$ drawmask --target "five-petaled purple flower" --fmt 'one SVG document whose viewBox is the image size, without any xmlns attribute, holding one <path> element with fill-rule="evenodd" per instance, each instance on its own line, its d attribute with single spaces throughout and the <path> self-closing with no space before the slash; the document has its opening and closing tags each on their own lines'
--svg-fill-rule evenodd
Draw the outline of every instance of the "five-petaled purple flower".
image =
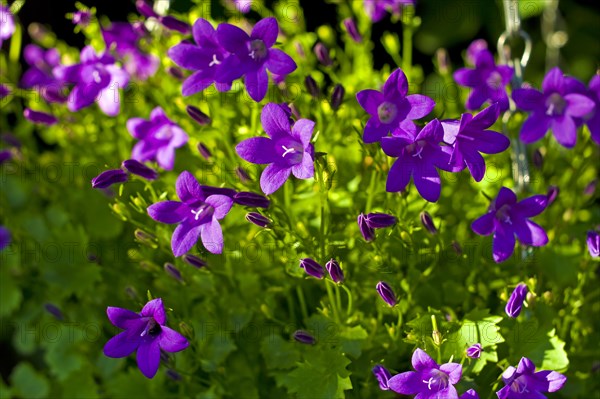
<svg viewBox="0 0 600 399">
<path fill-rule="evenodd" d="M 493 125 L 498 118 L 500 109 L 496 103 L 479 112 L 475 117 L 468 113 L 462 114 L 460 121 L 443 121 L 442 125 L 444 129 L 444 142 L 453 145 L 451 163 L 462 169 L 466 166 L 469 170 L 475 181 L 479 182 L 484 178 L 486 168 L 484 159 L 480 153 L 495 154 L 505 151 L 510 145 L 510 140 L 502 134 L 491 130 L 485 130 Z"/>
<path fill-rule="evenodd" d="M 426 200 L 430 202 L 436 202 L 439 198 L 441 191 L 441 183 L 439 174 L 436 167 L 450 172 L 456 171 L 456 167 L 450 164 L 450 152 L 452 148 L 448 146 L 439 146 L 443 138 L 443 129 L 441 123 L 435 118 L 418 132 L 416 125 L 408 126 L 407 130 L 400 128 L 394 131 L 392 136 L 382 138 L 381 143 L 383 151 L 389 156 L 398 158 L 389 170 L 386 187 L 386 191 L 391 192 L 404 191 L 412 177 L 419 194 Z"/>
<path fill-rule="evenodd" d="M 548 72 L 543 81 L 542 86 L 543 92 L 529 88 L 514 89 L 512 96 L 517 106 L 524 111 L 532 112 L 521 128 L 520 139 L 526 143 L 534 143 L 543 137 L 550 128 L 557 141 L 564 147 L 571 148 L 575 146 L 577 135 L 577 126 L 582 123 L 582 117 L 594 110 L 594 102 L 589 98 L 581 93 L 585 92 L 585 86 L 575 78 L 564 76 L 559 68 L 555 67 Z"/>
<path fill-rule="evenodd" d="M 402 69 L 396 69 L 389 77 L 383 86 L 383 92 L 371 89 L 363 90 L 357 93 L 357 100 L 363 109 L 372 116 L 365 125 L 363 139 L 365 143 L 371 143 L 378 142 L 390 132 L 399 127 L 410 130 L 414 125 L 411 120 L 419 119 L 430 113 L 436 103 L 429 97 L 418 94 L 407 95 L 408 91 L 408 81 Z"/>
<path fill-rule="evenodd" d="M 491 204 L 487 213 L 474 221 L 471 226 L 474 232 L 479 235 L 489 235 L 494 231 L 493 244 L 493 257 L 496 263 L 502 262 L 511 256 L 514 250 L 515 242 L 515 235 L 523 244 L 533 246 L 543 246 L 547 244 L 548 238 L 543 228 L 528 219 L 542 213 L 547 205 L 547 195 L 536 195 L 517 202 L 517 195 L 511 190 L 502 186 L 497 197 Z"/>
<path fill-rule="evenodd" d="M 218 221 L 226 216 L 233 204 L 232 199 L 227 196 L 217 194 L 206 196 L 198 182 L 190 172 L 184 170 L 179 176 L 176 183 L 176 192 L 181 201 L 165 201 L 151 205 L 147 210 L 149 215 L 156 221 L 169 224 L 179 224 L 173 234 L 171 244 L 174 256 L 182 256 L 192 248 L 200 237 L 205 248 L 210 252 L 216 254 L 222 253 L 223 247 L 223 236 L 221 227 Z"/>
<path fill-rule="evenodd" d="M 465 68 L 458 69 L 453 76 L 457 83 L 463 86 L 472 88 L 466 103 L 467 110 L 478 110 L 487 100 L 491 103 L 498 102 L 501 112 L 506 111 L 509 107 L 509 100 L 506 91 L 506 86 L 510 81 L 514 72 L 513 68 L 506 65 L 496 65 L 492 53 L 487 48 L 474 52 L 472 56 L 475 65 L 475 69 Z"/>
<path fill-rule="evenodd" d="M 120 105 L 119 88 L 124 88 L 129 80 L 129 74 L 115 64 L 114 58 L 106 52 L 100 55 L 96 54 L 92 46 L 87 46 L 82 49 L 80 56 L 80 63 L 68 66 L 58 66 L 52 70 L 55 78 L 75 85 L 71 93 L 67 108 L 73 112 L 77 111 L 92 104 L 96 101 L 103 112 L 109 116 L 116 116 L 119 112 Z"/>
<path fill-rule="evenodd" d="M 406 372 L 396 375 L 389 379 L 388 385 L 391 390 L 404 395 L 417 395 L 416 398 L 423 399 L 432 399 L 436 398 L 453 399 L 458 399 L 458 394 L 454 386 L 460 380 L 462 373 L 462 366 L 457 363 L 446 363 L 439 366 L 423 349 L 417 348 L 413 354 L 412 359 L 412 364 L 415 371 Z"/>
<path fill-rule="evenodd" d="M 555 371 L 551 371 L 547 370 L 535 372 L 535 364 L 528 358 L 522 357 L 517 367 L 509 366 L 502 375 L 503 382 L 505 383 L 505 387 L 496 392 L 498 399 L 542 399 L 546 398 L 543 392 L 555 392 L 561 389 L 566 382 L 567 378 L 562 374 Z"/>
<path fill-rule="evenodd" d="M 142 309 L 139 314 L 127 309 L 112 307 L 107 307 L 107 314 L 111 323 L 117 327 L 125 330 L 109 340 L 104 347 L 104 354 L 109 357 L 116 358 L 126 357 L 137 350 L 137 364 L 143 375 L 150 379 L 154 377 L 159 367 L 161 355 L 161 350 L 168 352 L 178 352 L 187 348 L 189 344 L 186 338 L 178 332 L 166 326 L 166 316 L 161 297 L 148 302 Z"/>
<path fill-rule="evenodd" d="M 132 118 L 127 121 L 127 129 L 134 138 L 140 140 L 134 147 L 132 153 L 132 158 L 140 162 L 151 161 L 156 161 L 164 170 L 173 170 L 175 154 L 175 149 L 180 147 L 187 143 L 188 139 L 188 135 L 176 124 L 168 118 L 161 107 L 157 107 L 152 110 L 149 121 L 141 118 Z"/>
<path fill-rule="evenodd" d="M 30 68 L 23 74 L 20 84 L 22 88 L 36 88 L 48 102 L 64 102 L 68 99 L 62 92 L 62 81 L 54 77 L 53 72 L 53 68 L 60 66 L 60 54 L 57 49 L 53 48 L 45 50 L 34 44 L 28 44 L 24 50 L 24 57 Z"/>
<path fill-rule="evenodd" d="M 257 164 L 269 164 L 261 175 L 260 184 L 262 191 L 267 195 L 271 194 L 280 188 L 292 173 L 297 179 L 307 179 L 314 176 L 314 166 L 313 162 L 314 148 L 310 142 L 314 126 L 314 122 L 307 119 L 298 119 L 291 128 L 289 117 L 280 105 L 273 103 L 268 103 L 262 110 L 261 119 L 262 125 L 269 138 L 263 137 L 253 137 L 240 142 L 236 147 L 236 151 L 241 158 L 249 162 Z"/>
<path fill-rule="evenodd" d="M 253 100 L 259 102 L 265 97 L 268 87 L 268 79 L 267 68 L 273 75 L 286 76 L 298 68 L 292 58 L 281 50 L 272 48 L 276 41 L 279 31 L 277 20 L 273 16 L 258 21 L 249 35 L 241 29 L 233 25 L 225 23 L 220 24 L 217 29 L 217 37 L 220 44 L 233 55 L 223 60 L 222 69 L 223 73 L 215 79 L 220 83 L 229 83 L 245 74 L 244 82 L 248 93 Z"/>
</svg>

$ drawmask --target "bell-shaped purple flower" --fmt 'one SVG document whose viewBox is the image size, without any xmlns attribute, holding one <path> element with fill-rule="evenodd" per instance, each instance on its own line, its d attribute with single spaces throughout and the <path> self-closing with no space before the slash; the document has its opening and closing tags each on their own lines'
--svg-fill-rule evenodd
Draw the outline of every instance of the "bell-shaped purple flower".
<svg viewBox="0 0 600 399">
<path fill-rule="evenodd" d="M 467 348 L 466 353 L 467 357 L 474 359 L 476 359 L 480 358 L 483 351 L 482 345 L 479 343 L 477 343 Z"/>
<path fill-rule="evenodd" d="M 188 140 L 188 135 L 176 124 L 168 118 L 161 107 L 155 107 L 150 114 L 150 120 L 145 120 L 141 118 L 132 118 L 127 121 L 127 129 L 134 138 L 140 140 L 134 147 L 132 153 L 132 158 L 140 162 L 151 161 L 156 161 L 164 170 L 172 170 L 174 165 L 175 149 L 180 147 L 186 144 Z"/>
<path fill-rule="evenodd" d="M 123 308 L 107 307 L 107 314 L 110 321 L 114 326 L 125 330 L 109 340 L 104 347 L 104 354 L 109 357 L 116 358 L 126 357 L 137 350 L 137 364 L 143 375 L 149 379 L 154 377 L 160 365 L 161 351 L 170 352 L 178 352 L 187 348 L 189 344 L 186 338 L 178 332 L 166 326 L 166 315 L 162 300 L 158 298 L 148 302 L 142 309 L 139 314 Z"/>
<path fill-rule="evenodd" d="M 515 288 L 511 294 L 507 303 L 505 307 L 505 311 L 508 316 L 512 318 L 516 318 L 520 313 L 528 292 L 528 288 L 526 284 L 520 282 Z"/>
<path fill-rule="evenodd" d="M 397 299 L 396 295 L 390 285 L 385 282 L 381 281 L 376 284 L 376 289 L 381 298 L 391 307 L 394 307 L 397 303 Z"/>
<path fill-rule="evenodd" d="M 322 279 L 325 274 L 323 267 L 318 263 L 314 260 L 310 258 L 304 258 L 300 260 L 300 267 L 304 269 L 307 274 L 318 279 Z"/>
<path fill-rule="evenodd" d="M 587 237 L 586 241 L 589 253 L 594 258 L 596 258 L 600 256 L 600 234 L 596 231 L 588 231 L 587 233 Z"/>
<path fill-rule="evenodd" d="M 279 104 L 269 103 L 263 108 L 261 116 L 262 125 L 269 138 L 261 137 L 255 137 L 244 140 L 236 146 L 236 151 L 240 157 L 249 162 L 257 164 L 269 164 L 261 175 L 260 184 L 262 191 L 267 195 L 272 194 L 282 186 L 291 174 L 300 179 L 307 179 L 313 177 L 314 173 L 313 155 L 314 149 L 310 142 L 314 127 L 314 122 L 307 119 L 299 119 L 290 127 L 289 117 Z"/>
<path fill-rule="evenodd" d="M 356 97 L 360 105 L 371 117 L 365 125 L 363 139 L 365 143 L 372 143 L 381 141 L 381 139 L 400 126 L 412 130 L 414 126 L 412 120 L 419 119 L 430 113 L 436 103 L 429 97 L 418 94 L 408 95 L 408 82 L 404 73 L 401 69 L 396 69 L 389 77 L 385 83 L 382 92 L 370 89 L 359 91 Z"/>
<path fill-rule="evenodd" d="M 391 373 L 383 366 L 381 365 L 377 365 L 373 367 L 372 371 L 374 375 L 378 381 L 380 389 L 383 390 L 389 390 L 388 382 L 391 377 Z"/>
<path fill-rule="evenodd" d="M 550 371 L 546 370 L 535 372 L 535 364 L 528 358 L 522 357 L 517 367 L 509 366 L 502 375 L 503 382 L 505 383 L 505 387 L 495 393 L 499 399 L 526 399 L 530 398 L 543 399 L 547 397 L 542 393 L 549 392 L 555 392 L 561 389 L 566 382 L 567 378 L 562 374 L 555 371 Z"/>
<path fill-rule="evenodd" d="M 344 274 L 339 264 L 336 260 L 332 258 L 327 262 L 325 266 L 331 278 L 335 283 L 339 284 L 343 282 L 344 280 Z"/>
<path fill-rule="evenodd" d="M 223 236 L 221 227 L 218 221 L 224 218 L 230 210 L 233 203 L 230 197 L 219 195 L 206 196 L 198 182 L 190 172 L 184 171 L 179 176 L 176 183 L 176 192 L 181 201 L 165 201 L 151 205 L 147 210 L 149 215 L 158 222 L 178 225 L 173 234 L 171 242 L 172 250 L 175 256 L 182 256 L 193 247 L 200 237 L 205 248 L 210 252 L 216 254 L 222 253 L 223 247 Z"/>
<path fill-rule="evenodd" d="M 587 95 L 594 103 L 594 109 L 582 117 L 590 131 L 592 140 L 597 144 L 600 145 L 600 74 L 596 74 L 590 81 L 588 87 Z"/>
</svg>

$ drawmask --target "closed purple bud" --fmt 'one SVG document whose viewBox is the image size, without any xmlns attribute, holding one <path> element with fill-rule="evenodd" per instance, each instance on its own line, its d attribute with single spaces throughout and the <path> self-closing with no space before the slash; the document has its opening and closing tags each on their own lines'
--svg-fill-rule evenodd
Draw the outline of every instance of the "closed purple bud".
<svg viewBox="0 0 600 399">
<path fill-rule="evenodd" d="M 294 41 L 294 46 L 298 55 L 302 58 L 305 58 L 306 56 L 306 55 L 303 48 L 301 43 L 297 41 L 295 43 Z"/>
<path fill-rule="evenodd" d="M 547 206 L 550 206 L 557 198 L 560 192 L 560 191 L 559 187 L 553 185 L 548 188 L 547 197 Z"/>
<path fill-rule="evenodd" d="M 25 108 L 23 114 L 25 118 L 34 123 L 38 123 L 48 125 L 53 125 L 57 123 L 58 119 L 52 115 L 44 112 L 39 111 L 35 111 L 29 108 Z"/>
<path fill-rule="evenodd" d="M 378 380 L 380 389 L 383 390 L 389 390 L 388 381 L 391 377 L 391 373 L 384 367 L 381 365 L 377 365 L 373 367 L 372 371 L 377 380 Z"/>
<path fill-rule="evenodd" d="M 206 197 L 213 195 L 221 195 L 226 196 L 230 198 L 232 198 L 236 195 L 236 191 L 233 189 L 222 187 L 218 187 L 202 185 L 201 186 L 202 191 Z"/>
<path fill-rule="evenodd" d="M 207 266 L 207 263 L 202 259 L 197 256 L 189 254 L 184 254 L 181 259 L 186 263 L 190 265 L 199 269 Z"/>
<path fill-rule="evenodd" d="M 310 258 L 304 258 L 300 260 L 300 267 L 304 269 L 307 274 L 316 278 L 321 279 L 324 277 L 325 273 L 323 267 L 317 262 Z"/>
<path fill-rule="evenodd" d="M 40 92 L 45 99 L 49 102 L 56 103 L 64 103 L 68 98 L 63 92 L 61 88 L 53 86 L 49 86 L 47 87 L 40 88 Z"/>
<path fill-rule="evenodd" d="M 593 258 L 596 258 L 600 256 L 600 234 L 596 231 L 588 231 L 587 234 L 587 238 L 586 243 L 587 241 L 588 250 L 590 254 Z"/>
<path fill-rule="evenodd" d="M 331 66 L 333 62 L 332 61 L 329 54 L 329 51 L 325 45 L 319 42 L 314 48 L 314 51 L 317 58 L 320 63 L 325 66 Z"/>
<path fill-rule="evenodd" d="M 332 259 L 326 263 L 326 268 L 332 280 L 336 283 L 342 283 L 344 280 L 344 275 L 342 270 L 339 264 L 335 259 Z"/>
<path fill-rule="evenodd" d="M 345 92 L 345 91 L 344 87 L 340 84 L 336 84 L 336 85 L 333 90 L 331 98 L 331 107 L 334 111 L 338 109 L 342 103 L 344 98 Z"/>
<path fill-rule="evenodd" d="M 424 211 L 420 213 L 420 216 L 421 222 L 427 231 L 431 232 L 430 233 L 435 235 L 438 232 L 436 227 L 431 216 L 428 212 Z"/>
<path fill-rule="evenodd" d="M 198 108 L 191 105 L 188 105 L 186 108 L 188 115 L 198 123 L 201 125 L 207 125 L 211 123 L 211 118 L 204 113 L 199 109 Z"/>
<path fill-rule="evenodd" d="M 506 305 L 505 310 L 508 316 L 512 318 L 516 318 L 520 313 L 522 309 L 523 303 L 525 299 L 528 292 L 527 284 L 519 283 L 516 287 L 512 293 Z"/>
<path fill-rule="evenodd" d="M 268 208 L 270 204 L 270 200 L 266 197 L 262 195 L 251 192 L 238 192 L 233 196 L 233 200 L 236 204 L 244 206 L 263 208 Z"/>
<path fill-rule="evenodd" d="M 539 170 L 541 170 L 543 166 L 543 163 L 544 159 L 542 154 L 539 149 L 536 149 L 533 153 L 533 163 L 535 167 Z"/>
<path fill-rule="evenodd" d="M 9 230 L 5 227 L 0 225 L 0 251 L 7 247 L 10 244 L 11 240 L 11 234 Z"/>
<path fill-rule="evenodd" d="M 164 270 L 172 277 L 180 282 L 184 281 L 183 280 L 180 271 L 171 263 L 165 263 L 164 266 Z"/>
<path fill-rule="evenodd" d="M 114 170 L 108 170 L 103 172 L 94 178 L 93 178 L 91 182 L 93 188 L 101 189 L 110 187 L 113 184 L 122 183 L 128 180 L 127 174 L 121 169 Z"/>
<path fill-rule="evenodd" d="M 122 167 L 131 173 L 142 177 L 148 180 L 154 180 L 158 177 L 158 173 L 153 169 L 145 165 L 138 161 L 133 159 L 129 159 L 122 162 Z"/>
<path fill-rule="evenodd" d="M 52 304 L 48 303 L 47 302 L 44 306 L 45 310 L 49 313 L 53 315 L 56 319 L 60 321 L 64 320 L 64 316 L 62 312 L 59 308 Z"/>
<path fill-rule="evenodd" d="M 376 289 L 381 298 L 391 307 L 395 306 L 397 302 L 397 299 L 395 294 L 393 290 L 386 282 L 381 281 L 376 285 Z"/>
<path fill-rule="evenodd" d="M 365 220 L 368 226 L 373 229 L 378 228 L 384 228 L 392 226 L 398 221 L 394 216 L 388 214 L 382 213 L 370 213 L 365 216 Z"/>
<path fill-rule="evenodd" d="M 197 148 L 202 157 L 208 160 L 212 157 L 212 155 L 209 149 L 201 142 L 199 144 L 198 142 Z"/>
<path fill-rule="evenodd" d="M 135 5 L 138 11 L 141 15 L 146 17 L 148 18 L 152 17 L 157 18 L 158 16 L 151 6 L 144 0 L 137 0 Z"/>
<path fill-rule="evenodd" d="M 598 180 L 596 179 L 594 179 L 586 186 L 583 193 L 586 195 L 590 196 L 593 195 L 596 189 L 597 184 Z"/>
<path fill-rule="evenodd" d="M 172 369 L 168 369 L 166 372 L 167 377 L 168 377 L 172 380 L 177 382 L 182 380 L 182 376 L 179 373 Z"/>
<path fill-rule="evenodd" d="M 12 152 L 9 150 L 3 150 L 1 151 L 0 152 L 0 165 L 4 163 L 12 158 Z"/>
<path fill-rule="evenodd" d="M 150 246 L 154 246 L 156 241 L 156 236 L 155 236 L 140 229 L 137 229 L 134 231 L 134 235 L 137 240 L 142 243 Z"/>
<path fill-rule="evenodd" d="M 306 88 L 310 95 L 314 98 L 318 98 L 320 95 L 320 90 L 317 84 L 317 83 L 312 76 L 308 75 L 305 79 L 304 83 Z"/>
<path fill-rule="evenodd" d="M 245 215 L 246 220 L 260 227 L 264 228 L 268 226 L 272 221 L 268 218 L 256 212 L 251 212 Z"/>
<path fill-rule="evenodd" d="M 172 16 L 164 16 L 159 18 L 159 20 L 164 27 L 170 30 L 179 32 L 183 34 L 187 34 L 191 33 L 191 28 L 189 24 L 176 18 Z"/>
<path fill-rule="evenodd" d="M 10 133 L 3 133 L 0 137 L 2 141 L 3 141 L 10 146 L 18 148 L 21 148 L 22 144 L 20 140 L 17 137 Z"/>
<path fill-rule="evenodd" d="M 238 166 L 235 170 L 237 177 L 239 178 L 242 183 L 247 183 L 252 181 L 251 177 L 248 174 L 245 170 L 245 169 L 240 166 Z"/>
<path fill-rule="evenodd" d="M 0 84 L 0 99 L 2 99 L 8 96 L 11 92 L 10 88 L 2 84 Z"/>
<path fill-rule="evenodd" d="M 363 237 L 366 241 L 372 241 L 375 237 L 375 233 L 373 228 L 369 226 L 365 217 L 363 213 L 360 213 L 357 219 L 359 229 Z"/>
<path fill-rule="evenodd" d="M 175 78 L 179 80 L 183 80 L 185 77 L 181 69 L 177 67 L 173 66 L 171 66 L 166 69 L 166 71 L 167 73 Z"/>
<path fill-rule="evenodd" d="M 313 345 L 317 342 L 316 341 L 315 337 L 310 334 L 309 332 L 302 330 L 298 330 L 293 333 L 293 338 L 298 342 L 304 344 Z"/>
<path fill-rule="evenodd" d="M 461 245 L 456 241 L 452 241 L 451 245 L 456 253 L 458 255 L 462 255 L 463 252 L 462 249 Z"/>
<path fill-rule="evenodd" d="M 352 39 L 353 40 L 357 43 L 361 43 L 362 41 L 362 37 L 358 31 L 356 24 L 356 22 L 351 18 L 347 18 L 343 20 L 343 24 L 347 32 Z"/>
<path fill-rule="evenodd" d="M 467 348 L 466 353 L 467 357 L 474 359 L 479 359 L 483 350 L 481 344 L 477 343 Z"/>
</svg>

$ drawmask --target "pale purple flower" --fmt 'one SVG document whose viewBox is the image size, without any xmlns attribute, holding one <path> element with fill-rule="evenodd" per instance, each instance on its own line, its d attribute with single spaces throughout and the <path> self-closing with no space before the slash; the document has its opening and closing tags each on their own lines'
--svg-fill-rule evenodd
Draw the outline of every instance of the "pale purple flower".
<svg viewBox="0 0 600 399">
<path fill-rule="evenodd" d="M 466 353 L 467 357 L 474 359 L 477 359 L 481 357 L 481 353 L 483 352 L 482 346 L 479 342 L 467 348 Z"/>
<path fill-rule="evenodd" d="M 85 27 L 90 23 L 92 16 L 91 12 L 87 10 L 80 10 L 75 12 L 74 12 L 71 19 L 73 24 L 78 25 L 82 27 Z"/>
<path fill-rule="evenodd" d="M 53 48 L 45 50 L 34 44 L 28 44 L 24 50 L 24 56 L 25 60 L 30 67 L 21 77 L 20 86 L 24 88 L 31 88 L 35 87 L 42 95 L 46 101 L 53 102 L 65 102 L 68 97 L 62 92 L 64 82 L 53 75 L 53 69 L 60 66 L 60 54 L 57 49 Z"/>
<path fill-rule="evenodd" d="M 172 170 L 174 165 L 175 149 L 181 147 L 187 143 L 188 139 L 188 135 L 176 124 L 168 118 L 161 107 L 157 107 L 152 110 L 149 121 L 141 118 L 132 118 L 127 121 L 127 129 L 134 138 L 140 140 L 134 147 L 132 153 L 132 158 L 140 162 L 151 161 L 156 161 L 163 169 Z"/>
<path fill-rule="evenodd" d="M 102 29 L 102 34 L 108 48 L 114 48 L 115 52 L 123 62 L 125 70 L 131 75 L 136 77 L 141 80 L 145 80 L 151 76 L 153 76 L 158 68 L 160 62 L 157 56 L 144 53 L 139 46 L 140 34 L 131 23 L 124 22 L 112 22 L 110 26 Z"/>
<path fill-rule="evenodd" d="M 474 232 L 479 235 L 489 235 L 494 233 L 492 251 L 495 262 L 499 263 L 509 258 L 513 254 L 515 243 L 515 235 L 523 244 L 533 246 L 545 246 L 548 241 L 548 236 L 542 227 L 528 219 L 543 212 L 547 205 L 547 195 L 536 195 L 517 202 L 516 194 L 506 187 L 502 187 L 497 197 L 490 205 L 488 212 L 473 222 L 471 226 Z"/>
<path fill-rule="evenodd" d="M 137 350 L 137 364 L 143 375 L 149 379 L 154 377 L 160 365 L 161 351 L 170 352 L 178 352 L 187 348 L 189 344 L 186 338 L 178 332 L 166 326 L 166 315 L 161 297 L 148 302 L 142 309 L 139 314 L 123 308 L 107 307 L 107 315 L 111 323 L 115 326 L 125 330 L 109 340 L 104 347 L 104 354 L 109 357 L 116 358 L 126 357 Z"/>
<path fill-rule="evenodd" d="M 594 258 L 596 258 L 600 256 L 600 234 L 596 231 L 588 231 L 587 233 L 587 237 L 586 241 L 589 253 Z"/>
<path fill-rule="evenodd" d="M 502 375 L 503 382 L 505 383 L 505 387 L 496 392 L 498 399 L 544 399 L 547 397 L 542 393 L 551 392 L 555 392 L 561 389 L 566 382 L 567 378 L 562 374 L 555 371 L 546 370 L 535 372 L 535 364 L 528 358 L 522 357 L 517 367 L 509 366 Z"/>
<path fill-rule="evenodd" d="M 183 255 L 193 247 L 200 237 L 205 248 L 210 252 L 216 254 L 222 253 L 223 247 L 223 236 L 221 227 L 218 221 L 225 217 L 233 205 L 231 198 L 223 195 L 214 195 L 206 196 L 198 182 L 190 172 L 184 171 L 179 176 L 176 183 L 176 192 L 181 201 L 164 201 L 151 205 L 147 210 L 149 215 L 158 222 L 178 225 L 173 234 L 171 242 L 172 251 L 176 257 Z"/>
<path fill-rule="evenodd" d="M 15 25 L 12 13 L 10 12 L 9 8 L 4 6 L 5 5 L 0 4 L 0 48 L 2 45 L 3 41 L 11 37 L 15 30 Z"/>
<path fill-rule="evenodd" d="M 373 367 L 372 371 L 374 375 L 378 381 L 380 389 L 383 390 L 389 390 L 388 382 L 391 377 L 391 373 L 383 366 L 381 365 L 377 365 Z"/>
<path fill-rule="evenodd" d="M 241 158 L 249 162 L 257 164 L 269 164 L 263 172 L 260 181 L 261 188 L 266 195 L 272 194 L 282 186 L 291 174 L 300 179 L 307 179 L 313 177 L 314 173 L 313 155 L 315 150 L 310 142 L 314 126 L 314 122 L 307 119 L 300 119 L 291 126 L 288 115 L 280 105 L 273 103 L 268 103 L 262 110 L 261 119 L 262 125 L 269 138 L 263 137 L 255 137 L 244 140 L 236 146 L 236 151 Z"/>
<path fill-rule="evenodd" d="M 378 142 L 392 131 L 401 126 L 411 130 L 413 125 L 412 120 L 419 119 L 429 114 L 436 104 L 431 98 L 418 94 L 407 95 L 408 91 L 408 82 L 404 73 L 401 69 L 396 69 L 389 77 L 385 83 L 382 92 L 370 89 L 359 91 L 356 96 L 357 100 L 361 106 L 371 117 L 365 125 L 363 139 L 365 143 L 371 143 Z"/>
<path fill-rule="evenodd" d="M 520 282 L 515 288 L 511 294 L 507 303 L 505 307 L 505 311 L 508 316 L 512 318 L 518 317 L 521 312 L 523 304 L 526 298 L 528 292 L 528 288 L 526 284 Z"/>
</svg>

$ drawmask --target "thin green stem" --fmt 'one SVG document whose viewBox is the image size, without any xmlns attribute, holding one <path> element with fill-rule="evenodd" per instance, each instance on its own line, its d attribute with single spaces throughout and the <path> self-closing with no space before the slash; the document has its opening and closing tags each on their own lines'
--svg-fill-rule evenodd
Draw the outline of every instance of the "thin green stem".
<svg viewBox="0 0 600 399">
<path fill-rule="evenodd" d="M 366 205 L 365 212 L 369 212 L 371 208 L 372 204 L 375 185 L 376 180 L 377 170 L 373 169 L 370 180 L 368 191 L 367 201 Z"/>
<path fill-rule="evenodd" d="M 307 320 L 308 318 L 308 313 L 305 299 L 303 291 L 301 287 L 300 286 L 296 286 L 296 290 L 299 301 L 301 306 L 301 310 L 303 318 L 303 320 Z"/>
<path fill-rule="evenodd" d="M 348 298 L 347 309 L 347 315 L 348 317 L 351 315 L 352 311 L 352 307 L 353 303 L 351 291 L 350 292 L 349 288 L 344 285 L 341 285 L 341 286 L 346 292 Z"/>
</svg>

